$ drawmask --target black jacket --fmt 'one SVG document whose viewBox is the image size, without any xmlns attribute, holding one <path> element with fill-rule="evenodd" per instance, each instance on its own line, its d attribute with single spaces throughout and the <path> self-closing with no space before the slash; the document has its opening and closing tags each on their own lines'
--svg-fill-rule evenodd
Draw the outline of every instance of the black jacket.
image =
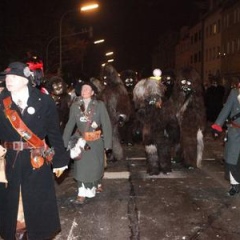
<svg viewBox="0 0 240 240">
<path fill-rule="evenodd" d="M 24 111 L 22 118 L 24 122 L 32 132 L 42 139 L 46 139 L 50 146 L 54 148 L 55 152 L 52 165 L 45 163 L 40 169 L 34 170 L 30 162 L 30 150 L 26 149 L 18 152 L 8 149 L 6 157 L 6 171 L 8 182 L 7 188 L 0 186 L 0 197 L 2 206 L 0 214 L 0 234 L 4 239 L 9 240 L 14 239 L 16 224 L 18 204 L 19 192 L 21 186 L 25 218 L 29 239 L 37 240 L 50 238 L 60 230 L 60 224 L 54 186 L 54 177 L 52 172 L 52 168 L 58 168 L 68 165 L 69 157 L 65 151 L 63 142 L 59 127 L 59 121 L 56 106 L 52 98 L 48 95 L 42 93 L 36 88 L 29 87 L 29 93 L 28 106 Z M 16 141 L 20 141 L 21 137 L 11 125 L 4 113 L 3 99 L 11 94 L 5 89 L 0 95 L 0 140 L 9 142 Z M 14 101 L 11 108 L 19 111 Z M 34 111 L 28 111 L 28 107 L 32 107 Z"/>
</svg>

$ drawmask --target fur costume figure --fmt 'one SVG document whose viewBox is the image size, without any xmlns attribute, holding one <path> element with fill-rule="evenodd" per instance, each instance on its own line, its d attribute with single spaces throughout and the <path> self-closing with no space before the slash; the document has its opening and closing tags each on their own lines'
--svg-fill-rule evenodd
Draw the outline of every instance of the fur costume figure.
<svg viewBox="0 0 240 240">
<path fill-rule="evenodd" d="M 166 86 L 161 82 L 161 70 L 156 70 L 158 71 L 154 71 L 155 77 L 150 77 L 139 81 L 134 88 L 133 93 L 133 98 L 138 117 L 141 122 L 143 126 L 142 133 L 143 143 L 145 147 L 146 156 L 147 162 L 147 173 L 150 175 L 157 175 L 161 172 L 165 173 L 171 172 L 172 168 L 171 163 L 171 152 L 172 148 L 179 140 L 179 127 L 177 119 L 175 115 L 172 99 L 165 97 Z"/>
<path fill-rule="evenodd" d="M 162 73 L 161 77 L 161 81 L 166 87 L 166 88 L 165 95 L 164 93 L 166 99 L 170 98 L 172 96 L 173 90 L 175 79 L 175 75 L 173 70 L 169 69 L 168 70 L 164 70 Z"/>
<path fill-rule="evenodd" d="M 99 97 L 105 104 L 107 108 L 110 119 L 112 124 L 113 134 L 113 147 L 112 152 L 113 157 L 110 161 L 124 160 L 124 154 L 123 149 L 121 145 L 119 133 L 119 127 L 124 125 L 129 119 L 131 112 L 131 105 L 129 96 L 127 91 L 117 71 L 111 64 L 106 64 L 102 69 L 101 74 L 101 78 L 105 86 L 103 90 L 100 94 Z"/>
<path fill-rule="evenodd" d="M 61 132 L 63 133 L 63 131 L 68 120 L 69 114 L 69 110 L 71 103 L 71 97 L 68 93 L 66 84 L 62 78 L 57 76 L 54 76 L 48 80 L 46 87 L 48 91 L 54 100 L 56 104 L 59 115 L 60 125 Z"/>
<path fill-rule="evenodd" d="M 134 109 L 133 94 L 133 90 L 137 82 L 137 74 L 135 71 L 131 70 L 125 70 L 121 72 L 120 76 L 128 92 L 132 108 L 132 109 L 128 122 L 123 126 L 119 128 L 119 131 L 122 143 L 126 144 L 129 146 L 133 145 L 136 142 L 141 141 L 141 125 L 139 121 L 137 120 L 136 115 Z"/>
<path fill-rule="evenodd" d="M 173 95 L 174 101 L 174 105 L 176 108 L 176 114 L 180 126 L 181 138 L 180 142 L 181 146 L 181 157 L 183 162 L 186 167 L 201 167 L 204 147 L 203 133 L 206 125 L 206 114 L 204 102 L 204 89 L 202 84 L 202 80 L 198 72 L 194 68 L 190 67 L 186 67 L 181 69 L 180 69 L 176 75 L 176 81 L 174 85 Z"/>
</svg>

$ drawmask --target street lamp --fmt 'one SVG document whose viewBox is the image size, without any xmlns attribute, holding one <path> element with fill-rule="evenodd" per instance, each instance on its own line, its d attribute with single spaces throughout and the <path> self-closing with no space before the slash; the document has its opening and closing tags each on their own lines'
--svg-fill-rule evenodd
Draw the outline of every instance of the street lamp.
<svg viewBox="0 0 240 240">
<path fill-rule="evenodd" d="M 70 13 L 75 12 L 76 12 L 76 9 L 72 10 L 69 10 L 67 11 L 61 16 L 59 24 L 59 73 L 57 74 L 61 75 L 62 73 L 62 25 L 64 17 Z M 87 11 L 95 9 L 99 7 L 99 5 L 95 3 L 94 4 L 90 4 L 82 6 L 80 9 L 80 11 Z"/>
<path fill-rule="evenodd" d="M 114 54 L 114 52 L 109 52 L 105 53 L 105 56 L 110 56 Z"/>
<path fill-rule="evenodd" d="M 106 40 L 102 39 L 100 39 L 95 41 L 94 40 L 94 44 L 97 44 L 102 43 Z"/>
</svg>

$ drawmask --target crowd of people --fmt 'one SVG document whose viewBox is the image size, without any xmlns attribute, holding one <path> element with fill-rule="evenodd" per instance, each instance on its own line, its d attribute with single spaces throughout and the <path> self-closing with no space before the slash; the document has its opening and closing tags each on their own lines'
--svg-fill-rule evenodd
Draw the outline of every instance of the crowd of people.
<svg viewBox="0 0 240 240">
<path fill-rule="evenodd" d="M 73 161 L 73 177 L 76 181 L 77 189 L 76 204 L 84 204 L 87 198 L 94 198 L 98 192 L 103 191 L 102 181 L 106 159 L 112 159 L 118 147 L 114 146 L 115 139 L 118 134 L 113 122 L 122 125 L 130 119 L 134 121 L 132 92 L 137 81 L 130 85 L 129 90 L 131 110 L 128 115 L 120 113 L 114 121 L 109 109 L 109 105 L 98 97 L 99 89 L 90 79 L 78 82 L 70 95 L 65 82 L 60 76 L 54 76 L 43 86 L 40 81 L 34 81 L 34 72 L 29 64 L 20 62 L 12 62 L 0 75 L 0 139 L 2 147 L 7 150 L 5 157 L 5 165 L 6 183 L 0 183 L 0 236 L 5 240 L 22 239 L 37 240 L 52 239 L 61 229 L 54 184 L 54 174 L 58 179 Z M 240 163 L 239 159 L 240 147 L 240 85 L 232 89 L 227 99 L 225 89 L 214 81 L 211 86 L 205 90 L 204 99 L 205 103 L 207 120 L 211 123 L 214 137 L 218 137 L 223 130 L 227 119 L 228 135 L 225 145 L 224 155 L 225 167 L 228 174 L 231 186 L 228 194 L 232 196 L 240 192 Z M 80 146 L 77 159 L 72 159 L 71 150 L 80 140 Z M 110 68 L 111 73 L 119 77 L 115 69 Z M 77 140 L 73 145 L 69 144 L 73 138 Z M 162 108 L 162 101 L 158 107 Z M 131 145 L 134 136 L 131 136 Z M 164 101 L 170 98 L 170 94 Z M 108 92 L 106 98 L 110 97 Z M 130 143 L 127 139 L 125 143 Z M 109 76 L 109 72 L 105 74 Z"/>
</svg>

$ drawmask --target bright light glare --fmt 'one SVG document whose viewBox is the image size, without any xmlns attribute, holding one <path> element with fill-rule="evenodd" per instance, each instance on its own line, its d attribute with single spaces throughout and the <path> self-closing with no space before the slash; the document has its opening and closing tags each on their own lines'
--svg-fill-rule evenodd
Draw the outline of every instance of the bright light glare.
<svg viewBox="0 0 240 240">
<path fill-rule="evenodd" d="M 98 8 L 99 6 L 99 4 L 92 4 L 88 5 L 81 7 L 81 11 L 86 11 Z"/>
<path fill-rule="evenodd" d="M 113 55 L 113 52 L 108 52 L 104 55 L 107 56 Z"/>
<path fill-rule="evenodd" d="M 113 62 L 115 60 L 113 59 L 109 59 L 108 62 Z"/>
<path fill-rule="evenodd" d="M 94 44 L 98 44 L 104 42 L 106 40 L 103 39 L 98 40 L 94 41 Z"/>
</svg>

